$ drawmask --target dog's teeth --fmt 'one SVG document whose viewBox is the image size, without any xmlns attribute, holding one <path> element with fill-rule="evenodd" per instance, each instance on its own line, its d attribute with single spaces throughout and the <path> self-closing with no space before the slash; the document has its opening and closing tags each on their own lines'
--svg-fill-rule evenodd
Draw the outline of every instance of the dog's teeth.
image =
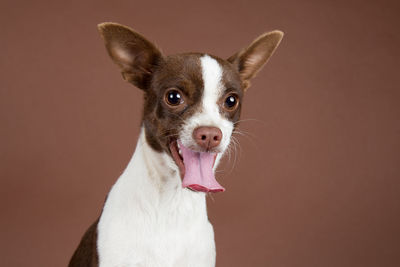
<svg viewBox="0 0 400 267">
<path fill-rule="evenodd" d="M 182 153 L 180 147 L 178 151 L 181 156 Z"/>
</svg>

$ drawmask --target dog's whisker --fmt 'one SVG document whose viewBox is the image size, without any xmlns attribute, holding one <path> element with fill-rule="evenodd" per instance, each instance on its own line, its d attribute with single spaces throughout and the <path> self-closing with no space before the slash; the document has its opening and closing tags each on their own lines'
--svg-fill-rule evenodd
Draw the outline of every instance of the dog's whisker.
<svg viewBox="0 0 400 267">
<path fill-rule="evenodd" d="M 239 135 L 244 137 L 248 140 L 249 140 L 252 145 L 252 146 L 257 147 L 256 144 L 259 139 L 257 136 L 241 130 L 237 130 L 233 131 L 233 134 Z"/>
<path fill-rule="evenodd" d="M 212 201 L 213 202 L 215 203 L 215 200 L 213 195 L 211 194 L 213 193 L 207 193 L 207 197 L 208 195 L 209 197 Z"/>
<path fill-rule="evenodd" d="M 236 138 L 233 136 L 231 136 L 231 142 L 228 146 L 227 148 L 228 162 L 232 162 L 232 164 L 228 172 L 229 174 L 232 173 L 233 170 L 236 164 L 237 158 L 237 148 L 238 144 Z M 233 163 L 231 159 L 233 154 Z"/>
<path fill-rule="evenodd" d="M 247 132 L 243 130 L 239 130 L 237 129 L 233 131 L 233 134 L 237 134 L 243 136 L 247 138 L 256 138 L 256 136 L 254 134 Z"/>
<path fill-rule="evenodd" d="M 233 136 L 232 137 L 234 153 L 234 160 L 232 166 L 232 170 L 233 170 L 236 164 L 238 155 L 237 156 L 238 149 L 239 147 L 239 151 L 241 154 L 241 150 L 240 145 L 237 139 Z"/>
<path fill-rule="evenodd" d="M 249 118 L 251 119 L 245 119 L 239 120 L 234 123 L 234 125 L 237 125 L 239 123 L 252 121 L 251 122 L 265 123 L 264 121 L 257 119 Z"/>
</svg>

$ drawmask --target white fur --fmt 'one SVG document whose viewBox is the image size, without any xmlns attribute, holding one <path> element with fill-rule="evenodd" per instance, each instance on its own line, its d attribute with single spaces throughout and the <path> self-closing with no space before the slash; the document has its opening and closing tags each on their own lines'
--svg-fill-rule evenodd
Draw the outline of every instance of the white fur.
<svg viewBox="0 0 400 267">
<path fill-rule="evenodd" d="M 198 146 L 191 136 L 194 129 L 200 126 L 213 126 L 219 128 L 222 133 L 222 139 L 218 149 L 221 153 L 218 154 L 214 168 L 216 168 L 220 159 L 230 142 L 231 135 L 233 130 L 233 123 L 221 115 L 220 111 L 220 107 L 218 104 L 225 88 L 222 82 L 222 77 L 223 71 L 219 63 L 214 59 L 206 54 L 200 58 L 202 70 L 202 76 L 204 87 L 200 112 L 196 113 L 185 122 L 179 135 L 179 138 L 184 146 L 199 149 Z"/>
<path fill-rule="evenodd" d="M 182 188 L 178 168 L 169 155 L 154 151 L 147 143 L 145 139 L 145 132 L 143 128 L 134 154 L 125 171 L 112 188 L 106 201 L 98 226 L 98 251 L 100 267 L 129 267 L 133 266 L 160 267 L 184 266 L 197 267 L 215 266 L 215 249 L 213 229 L 207 218 L 205 197 L 204 193 L 193 192 Z"/>
<path fill-rule="evenodd" d="M 129 266 L 164 267 L 208 267 L 215 266 L 215 246 L 213 229 L 207 218 L 205 194 L 183 189 L 178 168 L 171 157 L 165 153 L 158 153 L 147 144 L 143 128 L 134 154 L 126 169 L 111 190 L 106 201 L 98 226 L 98 250 L 100 267 L 125 267 Z M 179 133 L 179 138 L 186 147 L 196 148 L 197 144 L 193 141 L 192 134 L 193 130 L 200 126 L 214 126 L 220 128 L 223 136 L 218 149 L 219 153 L 215 167 L 229 143 L 233 128 L 233 123 L 221 116 L 219 104 L 224 88 L 222 82 L 222 68 L 215 59 L 206 55 L 200 58 L 204 88 L 201 106 L 201 110 L 188 119 Z"/>
</svg>

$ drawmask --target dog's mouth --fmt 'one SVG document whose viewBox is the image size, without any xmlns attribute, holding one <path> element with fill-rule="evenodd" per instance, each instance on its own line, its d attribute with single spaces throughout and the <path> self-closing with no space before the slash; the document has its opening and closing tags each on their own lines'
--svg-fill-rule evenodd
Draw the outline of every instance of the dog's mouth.
<svg viewBox="0 0 400 267">
<path fill-rule="evenodd" d="M 188 188 L 194 191 L 207 192 L 222 192 L 226 190 L 216 181 L 213 169 L 217 155 L 215 152 L 200 152 L 192 150 L 186 147 L 178 140 L 174 140 L 170 142 L 169 148 L 172 156 L 179 169 L 182 180 L 182 185 L 184 188 Z"/>
</svg>

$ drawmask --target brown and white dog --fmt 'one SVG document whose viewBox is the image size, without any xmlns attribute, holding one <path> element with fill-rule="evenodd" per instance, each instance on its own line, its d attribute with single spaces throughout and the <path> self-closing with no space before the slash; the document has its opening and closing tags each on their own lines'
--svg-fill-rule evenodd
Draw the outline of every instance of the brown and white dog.
<svg viewBox="0 0 400 267">
<path fill-rule="evenodd" d="M 249 81 L 262 68 L 281 41 L 283 33 L 279 31 L 268 32 L 260 36 L 247 47 L 226 60 L 203 53 L 187 53 L 169 56 L 163 55 L 154 45 L 132 29 L 115 23 L 103 23 L 98 26 L 109 54 L 115 63 L 120 67 L 124 79 L 144 91 L 144 108 L 141 132 L 136 149 L 130 162 L 109 193 L 100 218 L 86 231 L 68 266 L 100 266 L 104 267 L 151 266 L 163 267 L 182 266 L 194 267 L 215 266 L 215 248 L 213 228 L 208 219 L 206 209 L 206 193 L 224 191 L 223 187 L 215 180 L 214 173 L 219 161 L 230 143 L 231 136 L 239 120 L 244 92 L 250 85 Z"/>
</svg>

